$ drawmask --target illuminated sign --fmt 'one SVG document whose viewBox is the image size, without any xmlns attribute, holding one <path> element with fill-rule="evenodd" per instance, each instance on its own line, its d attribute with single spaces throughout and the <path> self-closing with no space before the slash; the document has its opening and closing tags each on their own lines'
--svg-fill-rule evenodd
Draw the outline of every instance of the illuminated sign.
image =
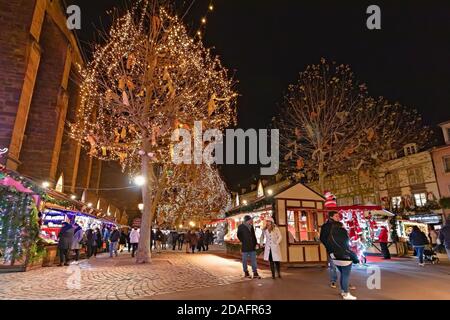
<svg viewBox="0 0 450 320">
<path fill-rule="evenodd" d="M 442 217 L 443 216 L 434 214 L 432 215 L 412 215 L 408 217 L 409 219 L 409 220 L 423 223 L 428 224 L 441 224 L 442 222 Z"/>
</svg>

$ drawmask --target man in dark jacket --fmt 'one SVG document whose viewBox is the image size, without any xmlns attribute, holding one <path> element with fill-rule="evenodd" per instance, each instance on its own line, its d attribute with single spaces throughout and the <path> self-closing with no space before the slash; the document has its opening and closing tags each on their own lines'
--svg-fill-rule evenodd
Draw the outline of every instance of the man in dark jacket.
<svg viewBox="0 0 450 320">
<path fill-rule="evenodd" d="M 242 244 L 242 260 L 244 275 L 245 277 L 250 278 L 250 275 L 248 271 L 247 260 L 250 256 L 254 280 L 255 279 L 259 279 L 261 278 L 258 273 L 257 270 L 256 251 L 257 241 L 253 224 L 253 220 L 251 216 L 247 215 L 244 218 L 244 223 L 238 226 L 237 236 Z"/>
<path fill-rule="evenodd" d="M 442 227 L 439 233 L 439 238 L 440 242 L 445 246 L 445 248 L 450 262 L 450 216 L 447 220 L 446 225 Z"/>
<path fill-rule="evenodd" d="M 177 243 L 179 235 L 177 231 L 176 230 L 172 230 L 174 231 L 171 231 L 172 239 L 172 247 L 174 251 L 176 248 Z"/>
<path fill-rule="evenodd" d="M 110 238 L 109 236 L 110 246 L 110 251 L 109 249 L 110 256 L 112 259 L 114 253 L 117 258 L 118 254 L 118 244 L 120 237 L 120 232 L 114 224 L 111 229 Z"/>
<path fill-rule="evenodd" d="M 328 263 L 329 267 L 330 285 L 332 288 L 336 288 L 337 276 L 337 272 L 336 267 L 333 262 L 329 254 L 332 253 L 332 247 L 329 242 L 330 234 L 332 223 L 341 221 L 338 212 L 334 211 L 330 211 L 328 214 L 328 220 L 322 225 L 320 233 L 320 240 L 323 244 L 327 251 Z"/>
<path fill-rule="evenodd" d="M 62 266 L 63 264 L 68 267 L 69 263 L 69 254 L 71 249 L 74 233 L 74 228 L 68 223 L 63 221 L 62 226 L 62 227 L 58 236 L 59 241 L 58 242 L 58 246 L 60 258 L 60 264 L 57 266 Z"/>
</svg>

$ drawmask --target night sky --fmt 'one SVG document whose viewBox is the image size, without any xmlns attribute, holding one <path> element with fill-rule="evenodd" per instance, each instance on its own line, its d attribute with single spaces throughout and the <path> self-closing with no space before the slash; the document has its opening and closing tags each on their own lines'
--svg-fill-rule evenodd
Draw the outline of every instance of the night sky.
<svg viewBox="0 0 450 320">
<path fill-rule="evenodd" d="M 358 1 L 280 0 L 213 0 L 214 12 L 209 15 L 204 41 L 208 47 L 214 47 L 214 52 L 220 56 L 224 65 L 231 70 L 238 81 L 237 89 L 240 95 L 238 103 L 238 128 L 267 128 L 289 84 L 295 82 L 299 73 L 309 64 L 318 63 L 321 57 L 351 66 L 358 80 L 367 84 L 371 95 L 384 97 L 418 109 L 423 115 L 425 123 L 432 126 L 450 119 L 450 1 L 422 1 L 414 3 L 410 1 Z M 83 43 L 93 42 L 94 36 L 94 26 L 108 25 L 106 11 L 114 7 L 124 7 L 125 0 L 65 0 L 67 5 L 78 4 L 82 12 L 82 29 L 77 33 Z M 260 172 L 257 166 L 228 166 L 221 168 L 230 189 L 236 189 L 237 185 L 246 186 Z M 175 1 L 179 12 L 184 12 L 194 2 L 184 20 L 195 34 L 200 20 L 207 10 L 209 0 Z M 366 7 L 372 4 L 380 5 L 382 13 L 382 30 L 367 30 L 366 25 Z"/>
</svg>

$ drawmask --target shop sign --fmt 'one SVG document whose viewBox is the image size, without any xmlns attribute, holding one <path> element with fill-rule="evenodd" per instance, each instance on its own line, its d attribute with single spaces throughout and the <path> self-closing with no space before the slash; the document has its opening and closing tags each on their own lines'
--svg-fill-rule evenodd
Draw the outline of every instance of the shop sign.
<svg viewBox="0 0 450 320">
<path fill-rule="evenodd" d="M 442 222 L 442 216 L 437 214 L 430 214 L 428 215 L 412 215 L 408 217 L 410 219 L 409 220 L 423 223 L 428 224 L 441 224 Z"/>
</svg>

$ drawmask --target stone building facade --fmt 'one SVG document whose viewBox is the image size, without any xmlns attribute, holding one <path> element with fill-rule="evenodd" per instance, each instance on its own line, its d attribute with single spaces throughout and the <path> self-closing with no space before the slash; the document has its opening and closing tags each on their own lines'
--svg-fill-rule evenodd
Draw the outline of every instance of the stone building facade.
<svg viewBox="0 0 450 320">
<path fill-rule="evenodd" d="M 450 121 L 448 121 L 440 124 L 445 141 L 445 145 L 437 147 L 432 150 L 432 154 L 436 175 L 441 197 L 450 198 Z M 450 217 L 450 208 L 445 208 L 444 212 L 449 219 Z"/>
<path fill-rule="evenodd" d="M 139 192 L 119 191 L 102 194 L 98 189 L 123 185 L 128 182 L 124 175 L 116 174 L 121 171 L 117 165 L 100 161 L 89 157 L 84 149 L 68 137 L 67 123 L 76 120 L 76 110 L 79 103 L 79 76 L 76 65 L 83 65 L 84 61 L 75 34 L 67 28 L 65 10 L 60 0 L 9 0 L 0 2 L 0 20 L 2 24 L 0 35 L 0 67 L 3 83 L 0 87 L 0 149 L 8 147 L 8 153 L 0 161 L 9 168 L 29 177 L 38 182 L 47 181 L 54 187 L 62 178 L 63 192 L 80 198 L 85 189 L 86 202 L 97 204 L 100 198 L 100 207 L 106 211 L 109 205 L 113 213 L 122 213 L 125 208 L 136 212 L 139 201 Z"/>
</svg>

